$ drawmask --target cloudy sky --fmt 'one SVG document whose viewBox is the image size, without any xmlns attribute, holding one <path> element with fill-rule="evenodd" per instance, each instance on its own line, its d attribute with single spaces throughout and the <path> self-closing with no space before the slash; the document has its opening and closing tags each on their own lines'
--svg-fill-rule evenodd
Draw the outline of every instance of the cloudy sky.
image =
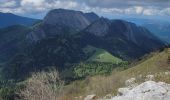
<svg viewBox="0 0 170 100">
<path fill-rule="evenodd" d="M 0 0 L 0 12 L 8 12 L 20 15 L 25 16 L 36 18 L 43 18 L 46 13 L 50 10 L 53 9 L 62 8 L 67 9 L 80 10 L 84 12 L 94 12 L 100 15 L 101 16 L 112 18 L 117 17 L 124 16 L 139 17 L 143 16 L 144 17 L 155 17 L 166 18 L 170 17 L 170 0 Z"/>
</svg>

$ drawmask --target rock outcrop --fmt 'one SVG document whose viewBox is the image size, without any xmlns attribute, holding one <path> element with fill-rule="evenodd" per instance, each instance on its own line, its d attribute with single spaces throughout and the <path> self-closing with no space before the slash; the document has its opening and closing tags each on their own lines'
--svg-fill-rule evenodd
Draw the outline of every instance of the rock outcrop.
<svg viewBox="0 0 170 100">
<path fill-rule="evenodd" d="M 94 93 L 93 95 L 89 95 L 84 98 L 84 100 L 95 100 L 96 99 L 96 95 Z"/>
<path fill-rule="evenodd" d="M 157 82 L 159 83 L 152 81 L 147 81 L 135 87 L 131 88 L 123 88 L 119 89 L 120 95 L 112 98 L 111 100 L 170 100 L 170 84 L 167 84 L 163 82 Z"/>
</svg>

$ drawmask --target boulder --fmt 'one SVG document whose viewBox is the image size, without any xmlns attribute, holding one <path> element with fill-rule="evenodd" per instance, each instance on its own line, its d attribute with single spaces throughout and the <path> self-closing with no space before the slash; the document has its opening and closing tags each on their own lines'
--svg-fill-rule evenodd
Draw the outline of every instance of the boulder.
<svg viewBox="0 0 170 100">
<path fill-rule="evenodd" d="M 136 86 L 136 78 L 132 78 L 130 79 L 129 79 L 125 81 L 125 85 L 128 87 L 134 87 L 135 84 Z"/>
<path fill-rule="evenodd" d="M 145 81 L 153 81 L 155 76 L 153 75 L 147 75 Z"/>
<path fill-rule="evenodd" d="M 86 100 L 95 100 L 97 98 L 95 94 L 91 94 L 93 95 L 88 95 L 83 99 Z"/>
</svg>

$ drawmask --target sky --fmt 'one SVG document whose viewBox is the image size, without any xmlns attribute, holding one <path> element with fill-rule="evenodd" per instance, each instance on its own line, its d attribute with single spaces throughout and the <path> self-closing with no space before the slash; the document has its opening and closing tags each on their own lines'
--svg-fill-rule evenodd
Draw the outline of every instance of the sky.
<svg viewBox="0 0 170 100">
<path fill-rule="evenodd" d="M 60 8 L 67 9 L 77 10 L 85 12 L 94 12 L 101 16 L 110 18 L 129 17 L 135 17 L 154 18 L 161 18 L 163 19 L 170 18 L 170 0 L 0 0 L 0 12 L 14 13 L 15 14 L 28 17 L 35 18 L 43 18 L 46 14 L 46 13 L 52 9 L 56 9 Z"/>
</svg>

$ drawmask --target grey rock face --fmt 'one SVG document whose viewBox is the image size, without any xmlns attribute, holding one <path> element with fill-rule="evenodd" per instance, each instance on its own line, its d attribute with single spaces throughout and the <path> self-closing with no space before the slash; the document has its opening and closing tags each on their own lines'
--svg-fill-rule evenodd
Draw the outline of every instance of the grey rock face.
<svg viewBox="0 0 170 100">
<path fill-rule="evenodd" d="M 86 18 L 82 12 L 69 10 L 59 9 L 54 10 L 50 11 L 44 19 L 43 23 L 45 24 L 56 25 L 56 24 L 59 25 L 65 25 L 76 29 L 79 30 L 83 29 L 88 26 L 91 22 Z"/>
<path fill-rule="evenodd" d="M 92 33 L 97 36 L 106 36 L 104 35 L 108 34 L 110 24 L 111 24 L 109 20 L 104 18 L 101 18 L 98 20 L 93 24 L 89 26 L 86 30 L 86 32 Z"/>
<path fill-rule="evenodd" d="M 91 13 L 85 13 L 85 17 L 91 22 L 93 22 L 97 20 L 98 18 L 99 20 L 99 16 L 93 12 L 89 12 Z"/>
<path fill-rule="evenodd" d="M 35 29 L 26 36 L 27 40 L 29 40 L 31 42 L 40 40 L 46 37 L 45 33 L 43 29 L 39 27 L 36 27 Z"/>
<path fill-rule="evenodd" d="M 100 18 L 100 19 L 91 24 L 85 31 L 89 33 L 93 34 L 97 36 L 104 37 L 114 37 L 119 38 L 123 40 L 129 41 L 129 42 L 133 43 L 138 46 L 143 47 L 154 49 L 161 45 L 164 45 L 164 43 L 159 39 L 151 33 L 151 32 L 144 28 L 136 25 L 132 23 L 121 20 L 111 20 L 103 18 Z M 146 43 L 146 42 L 150 43 L 148 46 Z M 152 47 L 154 48 L 151 48 Z"/>
<path fill-rule="evenodd" d="M 67 33 L 69 34 L 76 33 L 81 30 L 82 30 L 92 23 L 93 21 L 98 19 L 99 18 L 96 14 L 92 13 L 85 13 L 78 11 L 69 10 L 61 9 L 54 9 L 56 10 L 52 10 L 47 14 L 42 23 L 34 28 L 33 32 L 32 32 L 26 37 L 29 37 L 29 40 L 34 41 L 40 40 L 40 39 L 57 35 Z"/>
</svg>

